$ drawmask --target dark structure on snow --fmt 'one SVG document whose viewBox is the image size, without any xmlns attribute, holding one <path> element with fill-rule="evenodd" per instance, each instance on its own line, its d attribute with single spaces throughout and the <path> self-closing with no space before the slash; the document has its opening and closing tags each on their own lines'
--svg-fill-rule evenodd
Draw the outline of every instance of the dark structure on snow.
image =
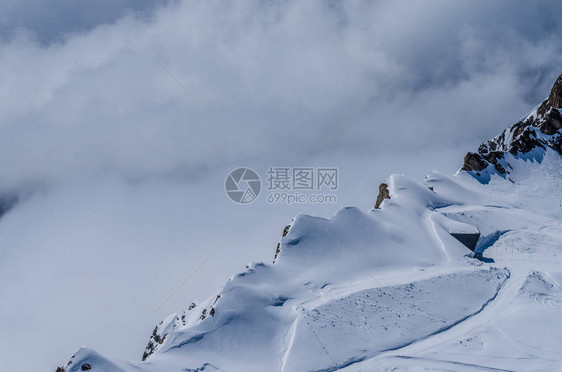
<svg viewBox="0 0 562 372">
<path fill-rule="evenodd" d="M 472 251 L 474 252 L 475 249 L 479 238 L 480 237 L 480 233 L 451 233 L 451 235 L 468 248 Z"/>
</svg>

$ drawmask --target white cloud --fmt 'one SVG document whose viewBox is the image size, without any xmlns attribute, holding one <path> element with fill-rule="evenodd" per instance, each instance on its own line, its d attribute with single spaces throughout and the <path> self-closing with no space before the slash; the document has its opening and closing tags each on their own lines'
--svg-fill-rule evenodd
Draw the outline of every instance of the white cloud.
<svg viewBox="0 0 562 372">
<path fill-rule="evenodd" d="M 33 350 L 39 368 L 60 362 L 82 343 L 119 356 L 139 357 L 154 320 L 147 315 L 250 211 L 254 218 L 207 267 L 158 314 L 180 309 L 195 297 L 207 295 L 250 259 L 269 259 L 284 224 L 298 211 L 331 215 L 336 206 L 270 207 L 262 201 L 246 210 L 227 201 L 221 185 L 229 169 L 246 164 L 262 172 L 270 165 L 335 165 L 340 167 L 342 189 L 338 193 L 341 203 L 370 207 L 376 196 L 376 186 L 391 172 L 406 172 L 418 178 L 433 168 L 451 172 L 461 165 L 463 153 L 506 127 L 545 97 L 562 61 L 560 3 L 543 1 L 530 3 L 492 2 L 411 4 L 402 2 L 207 2 L 184 1 L 156 10 L 150 19 L 130 15 L 112 22 L 128 5 L 103 15 L 85 29 L 62 24 L 43 40 L 22 31 L 0 45 L 0 175 L 0 190 L 20 190 L 25 186 L 40 190 L 0 221 L 0 251 L 8 259 L 0 267 L 1 297 L 9 299 L 0 318 L 0 326 L 11 331 L 0 348 L 9 371 L 29 352 L 29 338 L 48 346 Z M 153 54 L 254 156 L 248 156 L 148 55 Z M 374 91 L 372 99 L 335 135 L 328 134 Z M 32 10 L 20 5 L 17 14 L 29 14 L 24 25 L 40 26 Z M 385 78 L 405 59 L 399 73 L 386 83 Z M 318 154 L 312 150 L 321 140 L 327 143 Z M 61 39 L 55 35 L 79 31 Z"/>
</svg>

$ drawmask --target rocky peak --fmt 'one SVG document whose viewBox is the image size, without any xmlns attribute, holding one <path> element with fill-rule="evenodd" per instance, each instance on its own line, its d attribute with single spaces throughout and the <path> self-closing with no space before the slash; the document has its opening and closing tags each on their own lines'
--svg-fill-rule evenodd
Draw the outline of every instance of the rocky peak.
<svg viewBox="0 0 562 372">
<path fill-rule="evenodd" d="M 537 111 L 536 123 L 540 129 L 542 133 L 552 135 L 562 128 L 562 116 L 560 110 L 562 107 L 562 73 L 554 84 L 548 98 L 543 101 Z"/>
<path fill-rule="evenodd" d="M 534 110 L 522 120 L 514 124 L 492 139 L 481 144 L 477 153 L 469 152 L 465 157 L 463 166 L 460 170 L 479 173 L 492 165 L 497 173 L 504 174 L 509 173 L 509 164 L 502 160 L 506 151 L 515 156 L 537 149 L 545 150 L 550 147 L 562 155 L 562 73 L 555 82 L 548 97 Z"/>
<path fill-rule="evenodd" d="M 562 73 L 555 82 L 548 99 L 549 102 L 552 107 L 561 108 L 562 108 Z"/>
</svg>

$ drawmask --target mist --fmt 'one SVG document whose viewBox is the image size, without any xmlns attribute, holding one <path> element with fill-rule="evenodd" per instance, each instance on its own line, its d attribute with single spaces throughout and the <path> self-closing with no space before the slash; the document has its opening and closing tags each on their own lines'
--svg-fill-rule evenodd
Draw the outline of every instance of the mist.
<svg viewBox="0 0 562 372">
<path fill-rule="evenodd" d="M 283 228 L 298 212 L 329 217 L 343 206 L 354 205 L 366 210 L 373 207 L 380 184 L 392 173 L 404 173 L 419 180 L 434 169 L 451 174 L 461 168 L 463 155 L 516 121 L 545 98 L 562 65 L 560 3 L 554 1 L 453 3 L 442 1 L 419 4 L 386 1 L 324 2 L 247 1 L 233 2 L 122 2 L 82 8 L 67 1 L 53 1 L 47 13 L 37 1 L 4 2 L 0 25 L 0 195 L 18 196 L 18 203 L 0 219 L 0 326 L 5 336 L 0 343 L 0 369 L 18 371 L 30 368 L 54 370 L 84 344 L 108 355 L 139 360 L 154 326 L 163 318 L 209 296 L 250 261 L 271 262 Z M 264 181 L 268 167 L 338 167 L 339 182 L 336 204 L 268 204 L 265 191 L 250 205 L 233 204 L 224 191 L 225 178 L 234 167 L 251 167 Z M 180 285 L 217 247 L 221 247 L 185 284 Z"/>
</svg>

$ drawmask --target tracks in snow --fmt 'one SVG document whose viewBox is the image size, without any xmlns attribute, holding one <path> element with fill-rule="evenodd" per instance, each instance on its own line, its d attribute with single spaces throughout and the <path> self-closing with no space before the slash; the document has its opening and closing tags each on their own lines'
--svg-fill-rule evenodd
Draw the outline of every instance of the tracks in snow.
<svg viewBox="0 0 562 372">
<path fill-rule="evenodd" d="M 461 368 L 468 370 L 506 371 L 506 369 L 477 364 L 461 360 L 444 360 L 425 357 L 424 354 L 452 340 L 465 337 L 478 328 L 493 325 L 496 314 L 501 313 L 501 309 L 505 309 L 515 298 L 527 277 L 528 271 L 524 269 L 514 269 L 494 297 L 484 304 L 481 310 L 444 329 L 396 349 L 385 351 L 373 357 L 360 362 L 357 365 L 342 369 L 348 371 L 360 371 L 364 365 L 367 371 L 374 367 L 379 368 L 383 366 L 396 366 L 406 362 L 406 360 L 417 360 L 425 366 L 436 368 Z"/>
</svg>

